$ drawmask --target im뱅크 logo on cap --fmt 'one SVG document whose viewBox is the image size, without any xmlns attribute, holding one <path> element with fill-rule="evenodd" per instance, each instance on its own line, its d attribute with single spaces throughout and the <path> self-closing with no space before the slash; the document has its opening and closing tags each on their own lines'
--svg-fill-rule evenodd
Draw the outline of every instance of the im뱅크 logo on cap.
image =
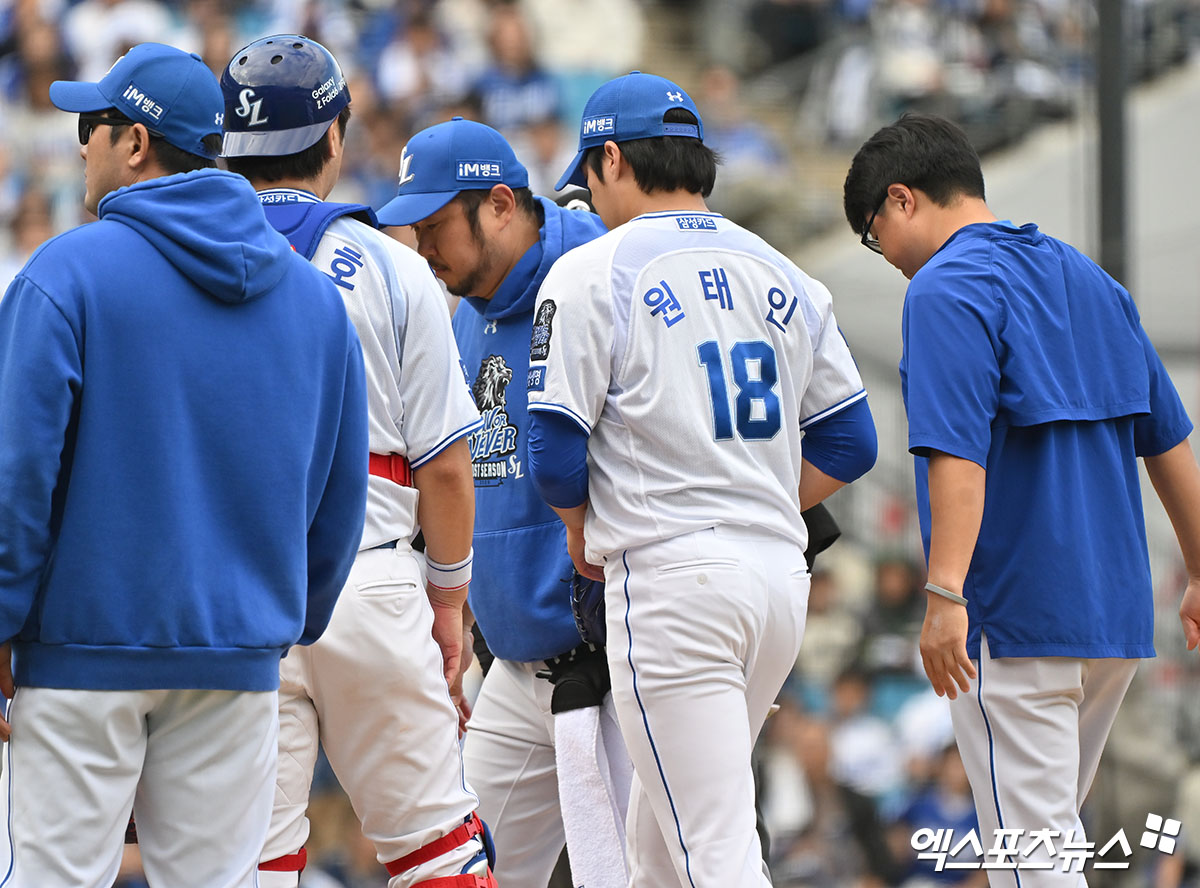
<svg viewBox="0 0 1200 888">
<path fill-rule="evenodd" d="M 164 111 L 163 106 L 151 96 L 130 82 L 121 97 L 147 116 L 156 121 L 160 121 Z"/>
<path fill-rule="evenodd" d="M 503 175 L 503 164 L 498 161 L 460 160 L 457 164 L 457 179 L 462 180 L 485 179 L 487 180 L 501 179 Z"/>
<path fill-rule="evenodd" d="M 615 116 L 611 115 L 593 117 L 584 119 L 582 123 L 582 136 L 597 135 L 609 135 L 615 133 Z"/>
</svg>

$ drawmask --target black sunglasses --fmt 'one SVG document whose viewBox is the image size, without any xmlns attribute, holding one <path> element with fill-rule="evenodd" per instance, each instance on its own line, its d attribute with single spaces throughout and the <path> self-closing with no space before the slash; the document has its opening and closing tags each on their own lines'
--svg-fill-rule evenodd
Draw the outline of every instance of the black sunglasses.
<svg viewBox="0 0 1200 888">
<path fill-rule="evenodd" d="M 99 114 L 80 114 L 78 124 L 78 136 L 80 144 L 86 146 L 95 128 L 99 126 L 120 126 L 131 125 L 136 122 L 124 117 L 112 117 Z"/>
<path fill-rule="evenodd" d="M 878 254 L 882 254 L 882 249 L 878 240 L 870 231 L 878 214 L 883 208 L 886 203 L 887 197 L 886 194 L 868 221 L 861 238 L 861 243 L 872 251 Z"/>
<path fill-rule="evenodd" d="M 107 116 L 103 114 L 80 114 L 78 125 L 78 137 L 81 145 L 87 145 L 91 135 L 95 128 L 102 125 L 115 126 L 125 126 L 132 125 L 138 122 L 122 116 Z M 154 139 L 160 139 L 165 138 L 161 132 L 147 127 L 148 134 Z"/>
</svg>

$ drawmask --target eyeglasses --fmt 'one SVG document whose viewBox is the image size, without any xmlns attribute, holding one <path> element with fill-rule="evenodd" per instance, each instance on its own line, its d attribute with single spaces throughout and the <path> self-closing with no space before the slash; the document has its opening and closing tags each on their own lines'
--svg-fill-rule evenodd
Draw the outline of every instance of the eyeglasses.
<svg viewBox="0 0 1200 888">
<path fill-rule="evenodd" d="M 887 197 L 886 194 L 868 221 L 861 238 L 861 243 L 873 252 L 882 255 L 882 249 L 878 239 L 871 233 L 871 229 L 876 218 L 886 203 Z"/>
<path fill-rule="evenodd" d="M 119 126 L 132 125 L 136 122 L 122 117 L 111 117 L 99 114 L 80 114 L 78 124 L 78 136 L 80 144 L 86 146 L 95 128 L 99 126 Z"/>
</svg>

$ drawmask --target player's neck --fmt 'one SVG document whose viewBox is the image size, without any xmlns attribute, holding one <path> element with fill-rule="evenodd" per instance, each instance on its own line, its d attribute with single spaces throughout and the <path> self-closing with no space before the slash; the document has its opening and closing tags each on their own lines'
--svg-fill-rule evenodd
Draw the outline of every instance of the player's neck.
<svg viewBox="0 0 1200 888">
<path fill-rule="evenodd" d="M 623 209 L 624 221 L 646 214 L 666 212 L 710 212 L 702 196 L 682 189 L 668 192 L 662 191 L 647 193 L 637 189 L 630 197 Z"/>
<path fill-rule="evenodd" d="M 934 227 L 933 238 L 939 246 L 947 241 L 959 230 L 969 225 L 983 223 L 991 223 L 997 221 L 997 217 L 993 214 L 981 198 L 964 198 L 952 206 L 938 213 Z"/>
<path fill-rule="evenodd" d="M 512 224 L 492 242 L 499 248 L 496 254 L 498 261 L 492 269 L 491 277 L 478 292 L 473 292 L 467 295 L 486 300 L 491 300 L 520 260 L 539 240 L 540 227 L 538 219 L 528 217 L 519 211 L 514 218 Z"/>
<path fill-rule="evenodd" d="M 268 190 L 281 189 L 286 189 L 302 191 L 315 195 L 318 199 L 323 200 L 327 197 L 330 189 L 322 189 L 317 181 L 309 179 L 286 178 L 279 180 L 251 179 L 250 181 L 255 190 L 259 192 Z"/>
<path fill-rule="evenodd" d="M 326 200 L 336 184 L 340 175 L 340 163 L 334 159 L 326 162 L 316 175 L 305 177 L 286 177 L 276 180 L 267 180 L 250 176 L 250 182 L 256 191 L 275 189 L 290 189 L 304 191 L 313 194 L 322 201 Z"/>
</svg>

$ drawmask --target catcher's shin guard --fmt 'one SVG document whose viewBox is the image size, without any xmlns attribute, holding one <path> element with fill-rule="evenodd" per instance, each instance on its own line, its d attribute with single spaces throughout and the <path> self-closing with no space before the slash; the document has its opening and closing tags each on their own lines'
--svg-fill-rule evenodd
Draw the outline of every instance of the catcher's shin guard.
<svg viewBox="0 0 1200 888">
<path fill-rule="evenodd" d="M 413 888 L 498 888 L 491 870 L 496 855 L 491 836 L 486 826 L 476 813 L 472 813 L 463 824 L 448 834 L 403 857 L 385 863 L 385 868 L 392 878 L 416 868 L 472 841 L 478 836 L 481 849 L 463 868 L 458 875 L 436 877 L 415 882 Z"/>
</svg>

